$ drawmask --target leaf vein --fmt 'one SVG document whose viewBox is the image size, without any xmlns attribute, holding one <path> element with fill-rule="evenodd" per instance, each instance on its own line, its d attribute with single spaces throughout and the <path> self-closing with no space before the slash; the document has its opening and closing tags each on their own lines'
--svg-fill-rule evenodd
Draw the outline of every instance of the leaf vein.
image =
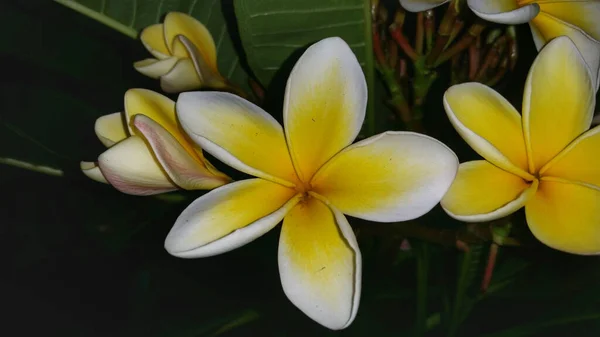
<svg viewBox="0 0 600 337">
<path fill-rule="evenodd" d="M 357 10 L 362 9 L 362 5 L 357 6 L 337 7 L 306 9 L 275 10 L 267 12 L 257 13 L 248 16 L 250 19 L 263 16 L 277 15 L 286 14 L 313 14 L 318 13 L 339 12 L 344 11 Z"/>
</svg>

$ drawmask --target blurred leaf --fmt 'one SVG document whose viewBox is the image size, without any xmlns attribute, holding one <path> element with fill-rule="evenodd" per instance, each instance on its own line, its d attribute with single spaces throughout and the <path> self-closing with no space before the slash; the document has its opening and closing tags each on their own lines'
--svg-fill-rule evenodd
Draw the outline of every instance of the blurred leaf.
<svg viewBox="0 0 600 337">
<path fill-rule="evenodd" d="M 350 46 L 356 55 L 365 73 L 369 90 L 369 106 L 366 119 L 367 134 L 373 134 L 375 125 L 373 110 L 374 84 L 374 69 L 371 34 L 370 9 L 370 2 L 365 0 L 340 0 L 332 1 L 314 0 L 296 1 L 274 0 L 257 1 L 251 0 L 235 0 L 235 10 L 242 42 L 250 68 L 264 87 L 270 87 L 274 76 L 283 70 L 287 79 L 287 71 L 291 70 L 291 61 L 295 61 L 300 51 L 321 39 L 334 36 L 342 37 Z M 280 86 L 279 81 L 275 86 Z"/>
</svg>

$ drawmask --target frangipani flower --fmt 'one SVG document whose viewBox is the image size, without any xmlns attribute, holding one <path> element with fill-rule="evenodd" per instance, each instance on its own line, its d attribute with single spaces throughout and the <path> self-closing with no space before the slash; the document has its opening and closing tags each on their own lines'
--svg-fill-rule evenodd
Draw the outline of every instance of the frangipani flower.
<svg viewBox="0 0 600 337">
<path fill-rule="evenodd" d="M 166 97 L 151 91 L 142 89 L 131 89 L 125 93 L 125 114 L 115 113 L 98 118 L 95 124 L 95 131 L 100 141 L 109 148 L 98 157 L 98 164 L 91 162 L 81 162 L 81 169 L 85 175 L 97 181 L 109 183 L 121 192 L 136 195 L 149 195 L 167 192 L 180 188 L 189 189 L 211 189 L 222 185 L 231 181 L 228 177 L 214 168 L 204 157 L 200 148 L 192 145 L 178 125 L 175 114 L 175 103 Z"/>
<path fill-rule="evenodd" d="M 600 69 L 600 0 L 594 0 L 495 0 L 491 1 L 483 0 L 468 0 L 468 5 L 475 14 L 484 19 L 489 21 L 506 24 L 519 24 L 529 22 L 535 44 L 539 51 L 548 41 L 559 36 L 568 36 L 575 44 L 582 54 L 585 60 L 592 71 L 593 79 L 596 89 L 600 83 L 599 79 Z"/>
<path fill-rule="evenodd" d="M 594 254 L 600 252 L 600 162 L 596 153 L 600 147 L 600 127 L 590 129 L 595 101 L 595 89 L 587 66 L 580 53 L 568 37 L 559 37 L 546 44 L 531 67 L 525 86 L 522 117 L 501 95 L 480 83 L 466 83 L 450 87 L 444 95 L 444 105 L 451 122 L 468 144 L 485 159 L 461 164 L 455 181 L 441 203 L 448 214 L 457 219 L 470 222 L 494 220 L 512 213 L 524 206 L 528 225 L 533 234 L 543 243 L 555 249 L 578 254 Z"/>
<path fill-rule="evenodd" d="M 408 132 L 387 132 L 350 145 L 357 135 L 364 120 L 367 100 L 367 87 L 360 65 L 347 44 L 339 38 L 329 38 L 312 45 L 297 62 L 287 82 L 284 109 L 284 130 L 278 122 L 259 107 L 232 94 L 220 92 L 197 92 L 181 94 L 177 102 L 177 113 L 183 128 L 192 139 L 217 158 L 229 165 L 256 178 L 234 182 L 210 192 L 193 202 L 180 216 L 165 241 L 165 248 L 170 254 L 185 258 L 206 257 L 226 252 L 252 241 L 270 230 L 283 220 L 278 255 L 280 276 L 284 291 L 290 300 L 310 318 L 331 329 L 343 329 L 353 321 L 358 308 L 361 285 L 361 254 L 352 230 L 343 213 L 363 219 L 382 222 L 409 220 L 421 216 L 435 206 L 450 186 L 458 166 L 455 154 L 439 141 L 426 136 Z"/>
<path fill-rule="evenodd" d="M 160 79 L 161 87 L 165 92 L 179 92 L 203 87 L 220 88 L 225 87 L 226 82 L 220 74 L 217 67 L 217 56 L 214 41 L 210 33 L 203 24 L 187 14 L 172 12 L 167 14 L 163 24 L 157 24 L 149 26 L 142 31 L 140 38 L 144 46 L 157 59 L 147 59 L 133 63 L 135 69 L 141 73 L 152 78 Z"/>
<path fill-rule="evenodd" d="M 398 0 L 401 6 L 408 11 L 413 12 L 419 12 L 428 10 L 439 6 L 450 1 L 451 0 Z"/>
</svg>

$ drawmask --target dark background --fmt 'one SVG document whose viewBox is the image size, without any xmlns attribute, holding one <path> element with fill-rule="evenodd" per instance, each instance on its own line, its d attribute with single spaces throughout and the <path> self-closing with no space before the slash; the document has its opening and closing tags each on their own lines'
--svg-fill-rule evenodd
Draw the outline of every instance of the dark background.
<svg viewBox="0 0 600 337">
<path fill-rule="evenodd" d="M 277 269 L 277 229 L 249 245 L 229 253 L 205 259 L 185 260 L 172 257 L 163 250 L 163 241 L 177 215 L 199 193 L 181 193 L 168 200 L 127 196 L 83 176 L 78 169 L 79 160 L 93 161 L 103 148 L 92 131 L 96 117 L 121 110 L 124 91 L 135 86 L 160 91 L 157 82 L 136 73 L 131 64 L 148 56 L 140 43 L 52 1 L 1 1 L 0 5 L 1 45 L 0 156 L 67 167 L 64 177 L 55 177 L 0 164 L 0 258 L 1 335 L 10 336 L 206 336 L 221 334 L 227 336 L 399 336 L 408 335 L 414 321 L 415 293 L 415 256 L 398 250 L 398 241 L 359 236 L 363 258 L 363 294 L 357 319 L 349 329 L 333 333 L 308 319 L 284 297 Z M 521 248 L 502 248 L 493 286 L 507 284 L 475 304 L 458 335 L 479 336 L 497 331 L 497 336 L 597 336 L 600 329 L 600 260 L 596 257 L 578 257 L 554 251 L 534 242 Z M 431 245 L 429 285 L 429 310 L 444 312 L 444 301 L 453 302 L 460 254 L 454 249 Z M 503 93 L 519 108 L 525 75 L 536 53 L 526 26 L 519 27 L 523 54 Z M 438 131 L 440 139 L 450 145 L 463 161 L 476 157 L 448 125 L 437 99 L 432 99 L 427 124 Z M 477 288 L 488 246 L 473 247 L 477 254 L 470 276 L 473 280 L 466 297 L 477 298 Z M 446 229 L 457 225 L 437 210 L 423 220 Z M 431 95 L 441 95 L 446 85 L 440 82 Z M 441 325 L 431 331 L 430 335 L 443 335 Z"/>
</svg>

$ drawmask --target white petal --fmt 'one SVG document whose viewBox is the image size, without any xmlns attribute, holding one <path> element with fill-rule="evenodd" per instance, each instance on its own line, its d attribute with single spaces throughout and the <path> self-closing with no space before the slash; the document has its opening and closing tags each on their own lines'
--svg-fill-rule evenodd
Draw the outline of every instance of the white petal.
<svg viewBox="0 0 600 337">
<path fill-rule="evenodd" d="M 80 163 L 80 168 L 85 175 L 89 178 L 95 181 L 108 184 L 108 182 L 104 177 L 102 173 L 99 168 L 95 162 L 87 162 L 83 161 L 81 162 Z"/>
<path fill-rule="evenodd" d="M 360 130 L 364 121 L 367 101 L 367 90 L 365 78 L 357 58 L 345 41 L 338 37 L 333 37 L 322 40 L 310 46 L 300 58 L 294 67 L 287 82 L 283 115 L 286 138 L 294 166 L 300 179 L 306 183 L 321 166 L 335 154 L 353 142 Z"/>
<path fill-rule="evenodd" d="M 278 224 L 292 207 L 298 202 L 299 196 L 295 197 L 296 191 L 271 182 L 260 179 L 248 179 L 225 185 L 210 192 L 197 199 L 188 206 L 178 218 L 165 241 L 165 249 L 172 255 L 184 258 L 192 258 L 212 256 L 230 251 L 254 240 L 267 232 Z"/>
<path fill-rule="evenodd" d="M 285 218 L 280 236 L 278 260 L 281 281 L 285 293 L 291 302 L 312 319 L 330 329 L 337 330 L 349 326 L 355 318 L 359 305 L 361 289 L 361 273 L 362 267 L 361 254 L 352 230 L 343 214 L 330 205 L 326 205 L 321 201 L 314 198 L 310 198 L 295 206 Z"/>
<path fill-rule="evenodd" d="M 176 93 L 200 88 L 202 85 L 191 60 L 189 59 L 180 59 L 169 72 L 160 77 L 161 88 L 168 93 Z"/>
<path fill-rule="evenodd" d="M 409 132 L 387 132 L 369 138 L 348 147 L 336 155 L 319 170 L 311 182 L 313 191 L 323 196 L 345 214 L 364 219 L 381 222 L 404 221 L 420 217 L 437 205 L 450 186 L 457 172 L 458 160 L 455 154 L 444 144 L 430 137 L 421 134 Z"/>
<path fill-rule="evenodd" d="M 135 115 L 133 123 L 142 134 L 152 149 L 157 159 L 170 178 L 179 186 L 185 189 L 191 190 L 196 189 L 212 189 L 220 186 L 231 181 L 225 174 L 215 174 L 207 168 L 206 164 L 193 153 L 191 154 L 167 131 L 157 123 L 150 118 L 144 115 Z"/>
<path fill-rule="evenodd" d="M 96 134 L 99 139 L 106 147 L 110 147 L 116 143 L 128 137 L 128 133 L 124 122 L 123 115 L 119 112 L 115 113 L 99 117 L 95 123 L 94 129 Z"/>
<path fill-rule="evenodd" d="M 281 125 L 271 116 L 259 107 L 233 94 L 220 92 L 193 92 L 180 94 L 176 104 L 177 114 L 183 128 L 190 137 L 205 150 L 226 164 L 248 174 L 293 187 L 297 179 L 290 158 Z"/>
<path fill-rule="evenodd" d="M 134 62 L 134 68 L 142 74 L 151 78 L 157 79 L 171 71 L 179 59 L 175 57 L 170 57 L 165 59 L 160 60 L 152 59 L 147 59 L 140 61 Z"/>
<path fill-rule="evenodd" d="M 110 184 L 123 193 L 135 195 L 149 195 L 162 193 L 178 189 L 169 180 L 166 175 L 158 165 L 148 147 L 140 137 L 136 136 L 132 136 L 116 144 L 100 155 L 98 160 L 101 171 L 104 176 Z"/>
<path fill-rule="evenodd" d="M 519 8 L 516 0 L 467 0 L 469 8 L 478 16 L 485 20 L 497 23 L 514 25 L 519 24 L 526 23 L 533 19 L 540 11 L 540 6 L 536 3 L 531 3 Z"/>
<path fill-rule="evenodd" d="M 401 6 L 405 9 L 410 12 L 419 12 L 428 10 L 439 6 L 451 0 L 399 0 Z"/>
</svg>

